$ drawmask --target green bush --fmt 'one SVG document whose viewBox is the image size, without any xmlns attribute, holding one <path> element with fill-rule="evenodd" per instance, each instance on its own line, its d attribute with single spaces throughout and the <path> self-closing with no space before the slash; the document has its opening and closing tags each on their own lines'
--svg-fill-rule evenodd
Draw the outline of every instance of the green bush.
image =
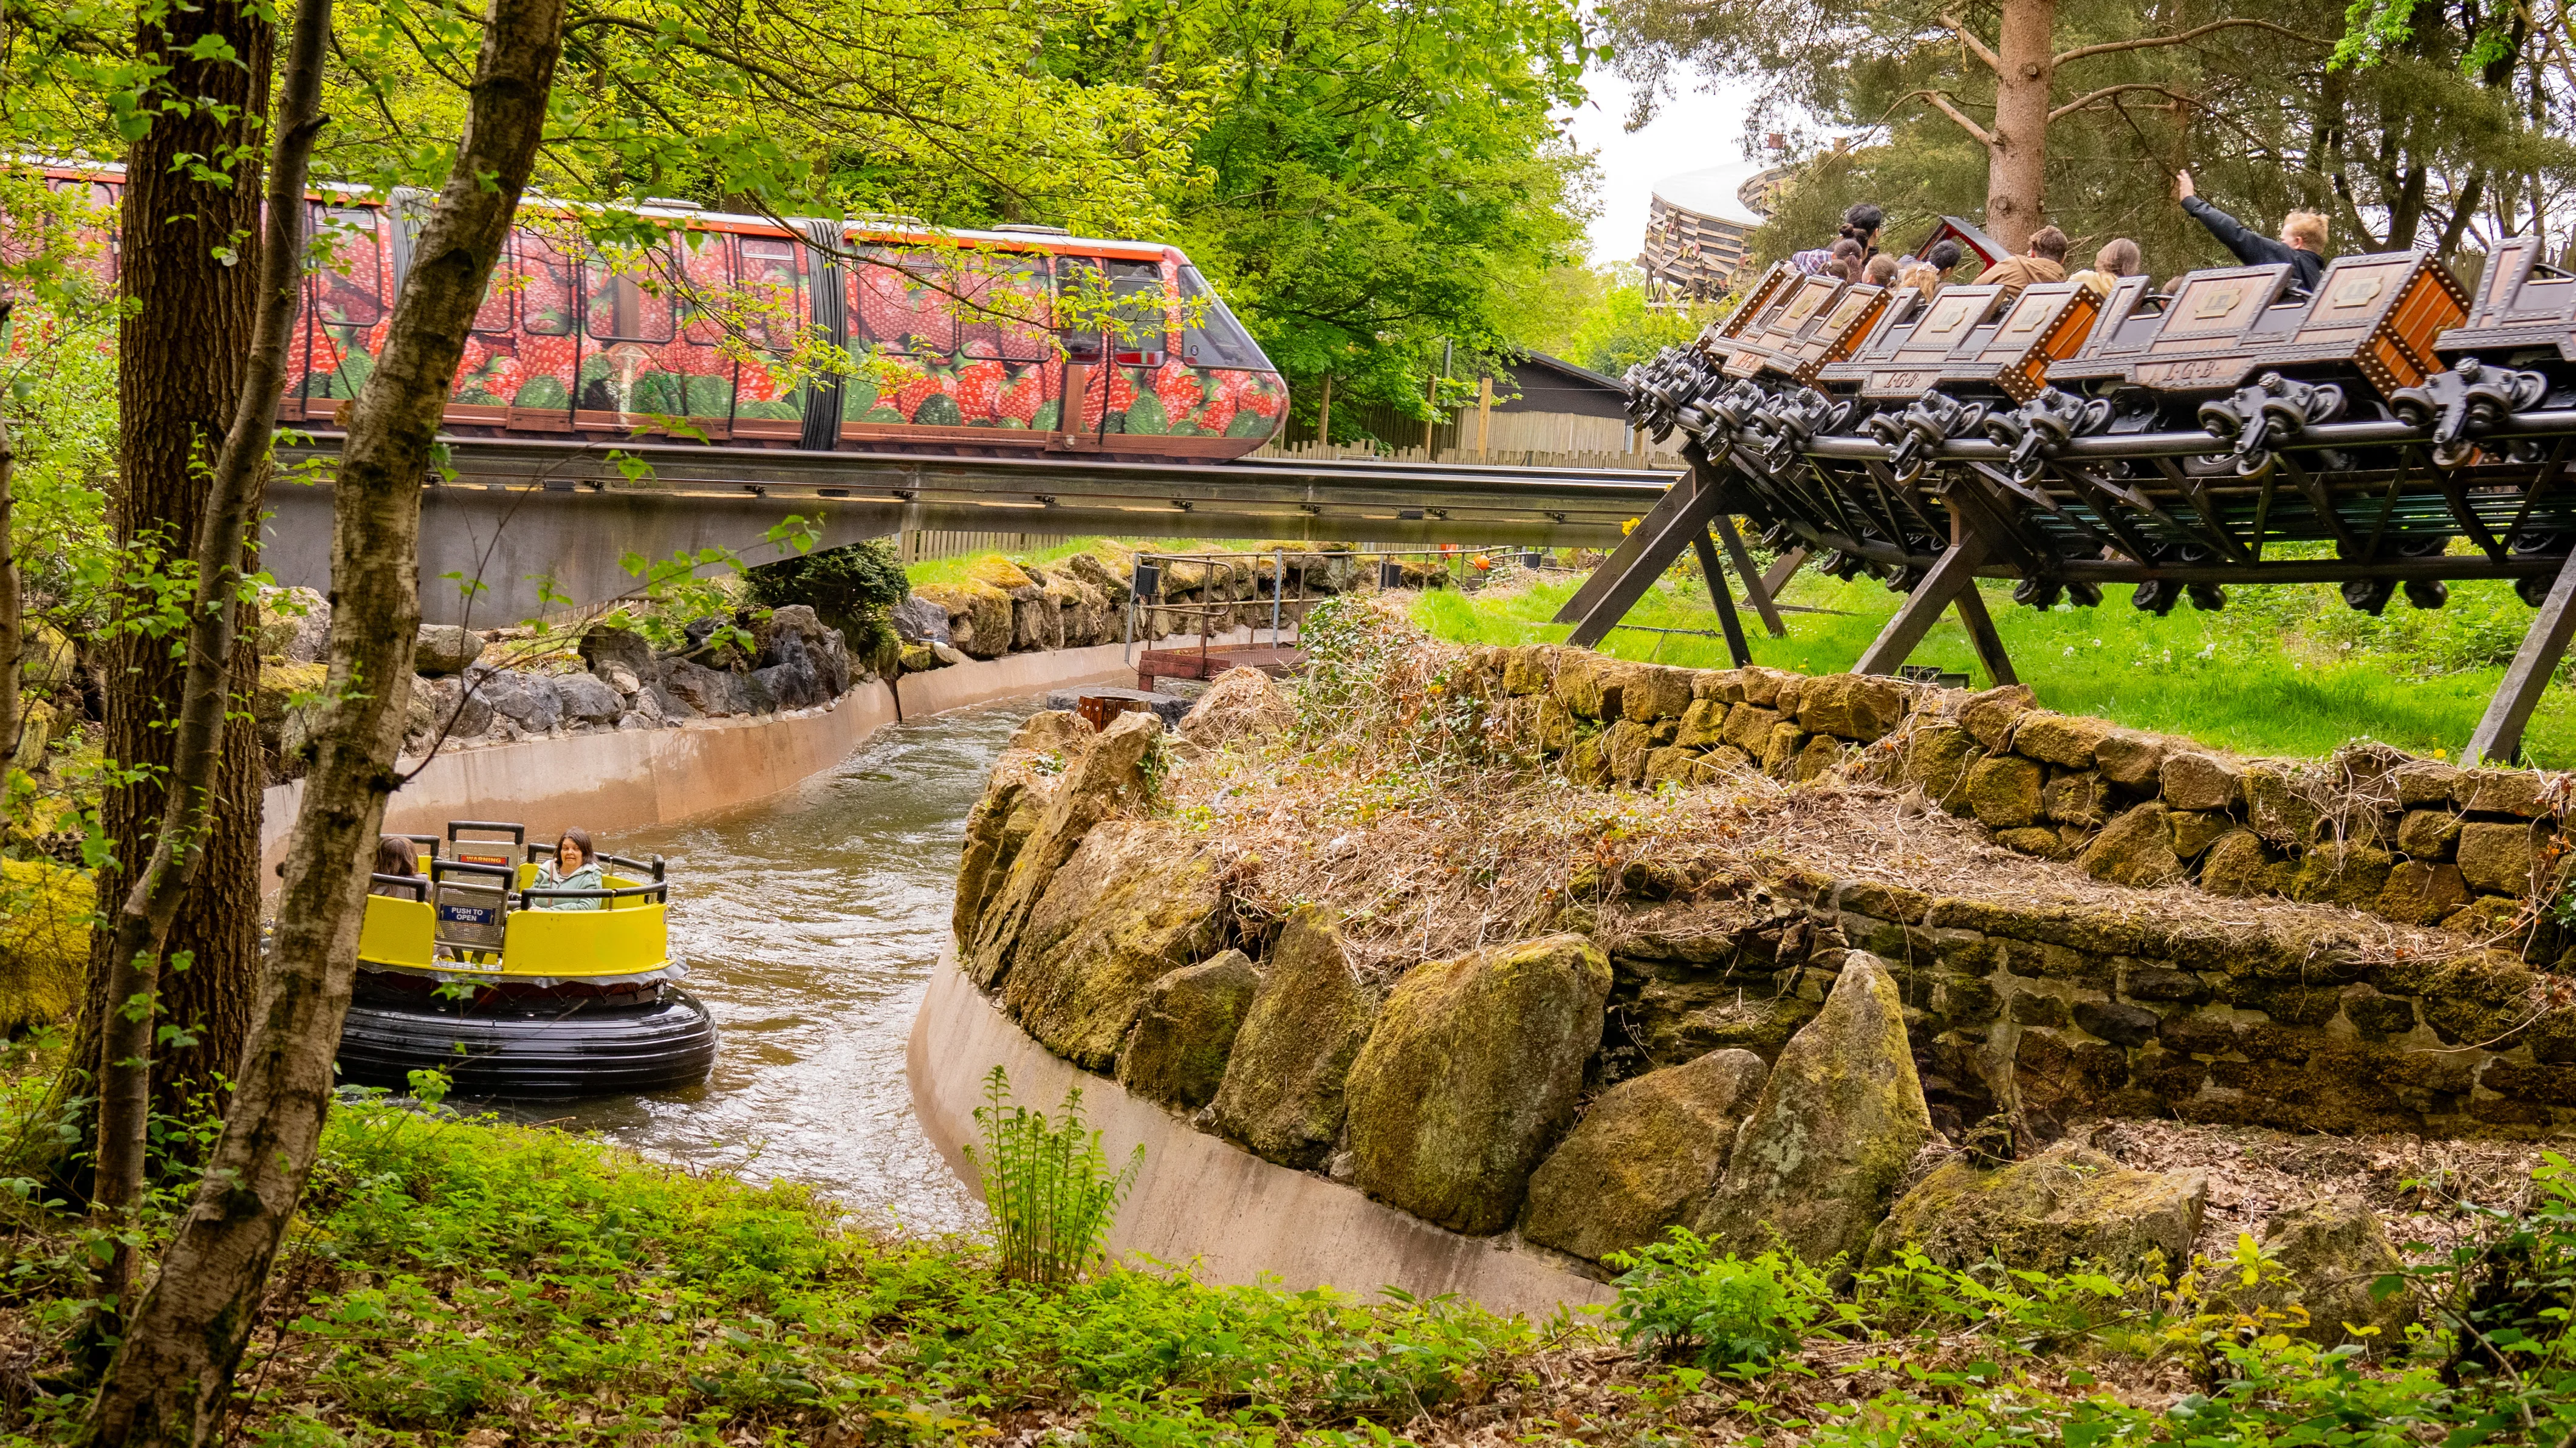
<svg viewBox="0 0 2576 1448">
<path fill-rule="evenodd" d="M 866 660 L 894 638 L 887 611 L 906 596 L 910 586 L 891 540 L 872 539 L 802 555 L 751 569 L 745 574 L 753 602 L 771 608 L 802 604 L 812 607 L 824 624 L 841 630 L 855 655 Z"/>
<path fill-rule="evenodd" d="M 1614 1282 L 1619 1296 L 1612 1310 L 1622 1341 L 1704 1369 L 1760 1370 L 1794 1350 L 1828 1309 L 1832 1296 L 1825 1273 L 1779 1253 L 1765 1253 L 1747 1261 L 1728 1254 L 1713 1257 L 1706 1241 L 1684 1228 L 1673 1228 L 1664 1240 L 1630 1253 L 1611 1253 L 1602 1260 L 1622 1275 Z"/>
<path fill-rule="evenodd" d="M 967 1152 L 981 1175 L 986 1204 L 993 1215 L 1005 1277 L 1046 1286 L 1073 1283 L 1104 1258 L 1105 1238 L 1116 1207 L 1131 1186 L 1144 1158 L 1141 1144 L 1124 1170 L 1111 1174 L 1099 1144 L 1099 1132 L 1084 1130 L 1079 1087 L 1069 1090 L 1056 1121 L 1011 1102 L 1006 1072 L 997 1064 L 986 1078 L 986 1105 L 975 1110 L 984 1144 Z"/>
</svg>

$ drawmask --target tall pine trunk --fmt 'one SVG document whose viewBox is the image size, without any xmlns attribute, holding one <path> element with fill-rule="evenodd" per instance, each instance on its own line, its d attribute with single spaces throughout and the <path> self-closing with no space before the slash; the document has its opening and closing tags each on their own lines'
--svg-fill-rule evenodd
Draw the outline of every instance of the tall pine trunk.
<svg viewBox="0 0 2576 1448">
<path fill-rule="evenodd" d="M 91 1427 L 102 1444 L 203 1444 L 216 1436 L 233 1373 L 258 1319 L 268 1273 L 312 1167 L 332 1092 L 333 1061 L 350 994 L 371 858 L 396 772 L 418 616 L 419 491 L 451 380 L 535 158 L 560 45 L 565 0 L 493 0 L 456 162 L 417 243 L 376 368 L 355 399 L 334 487 L 333 596 L 327 693 L 279 900 L 276 933 L 230 1110 L 198 1191 L 128 1327 L 92 1410 Z"/>
<path fill-rule="evenodd" d="M 2046 139 L 2053 87 L 2053 34 L 2056 0 L 2004 0 L 1996 53 L 1999 62 L 1985 229 L 2012 254 L 2025 251 L 2031 234 L 2041 226 L 2045 195 Z"/>
<path fill-rule="evenodd" d="M 209 0 L 198 7 L 147 6 L 135 37 L 136 53 L 171 67 L 154 87 L 151 127 L 131 146 L 121 211 L 120 288 L 128 307 L 119 331 L 119 475 L 110 500 L 110 524 L 120 545 L 149 539 L 173 562 L 186 557 L 205 517 L 210 469 L 238 406 L 257 308 L 262 148 L 256 144 L 268 109 L 276 25 L 243 0 Z M 200 866 L 185 895 L 165 948 L 189 963 L 162 983 L 159 1015 L 188 1034 L 155 1052 L 151 1100 L 166 1113 L 212 1091 L 238 1055 L 257 981 L 258 849 L 262 775 L 252 730 L 226 730 Z M 171 801 L 166 790 L 186 669 L 167 637 L 125 635 L 109 642 L 104 749 L 107 759 L 150 772 L 109 788 L 101 813 L 114 858 L 98 872 L 98 899 L 122 900 L 149 859 Z M 115 950 L 111 924 L 96 932 L 67 1087 L 85 1095 L 101 1080 L 114 1008 L 108 988 Z M 245 628 L 231 650 L 227 678 L 244 711 L 258 680 L 254 642 Z"/>
</svg>

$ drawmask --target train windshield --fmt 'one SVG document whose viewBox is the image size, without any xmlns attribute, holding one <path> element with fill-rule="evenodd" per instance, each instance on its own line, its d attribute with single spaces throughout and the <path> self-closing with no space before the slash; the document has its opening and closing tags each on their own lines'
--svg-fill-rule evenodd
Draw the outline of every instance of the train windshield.
<svg viewBox="0 0 2576 1448">
<path fill-rule="evenodd" d="M 1259 348 L 1193 265 L 1178 268 L 1183 332 L 1182 355 L 1184 362 L 1195 367 L 1241 368 L 1264 368 L 1268 365 Z"/>
</svg>

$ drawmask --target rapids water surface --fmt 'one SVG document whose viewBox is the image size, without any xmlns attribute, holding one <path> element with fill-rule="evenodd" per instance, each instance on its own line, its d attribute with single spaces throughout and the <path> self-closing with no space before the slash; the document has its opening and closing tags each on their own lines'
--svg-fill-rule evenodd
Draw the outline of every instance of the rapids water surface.
<svg viewBox="0 0 2576 1448">
<path fill-rule="evenodd" d="M 670 862 L 672 946 L 692 967 L 686 987 L 711 1009 L 723 1034 L 712 1080 L 694 1091 L 505 1110 L 512 1118 L 595 1132 L 658 1158 L 765 1182 L 773 1177 L 809 1184 L 857 1209 L 883 1209 L 913 1231 L 967 1228 L 982 1211 L 954 1177 L 915 1120 L 905 1073 L 905 1041 L 948 933 L 954 875 L 966 817 L 1012 729 L 1042 704 L 1025 699 L 883 728 L 849 758 L 782 798 L 703 821 L 602 839 L 601 848 L 637 858 L 661 853 Z"/>
</svg>

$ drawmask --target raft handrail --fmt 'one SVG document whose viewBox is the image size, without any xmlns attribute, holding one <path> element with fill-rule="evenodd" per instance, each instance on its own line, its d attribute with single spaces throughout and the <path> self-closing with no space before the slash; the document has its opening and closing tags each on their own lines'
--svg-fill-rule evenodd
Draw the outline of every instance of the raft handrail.
<svg viewBox="0 0 2576 1448">
<path fill-rule="evenodd" d="M 657 883 L 665 879 L 667 866 L 664 857 L 657 854 L 648 862 L 613 854 L 603 854 L 599 858 L 602 865 L 618 865 L 634 871 L 648 871 Z"/>
<path fill-rule="evenodd" d="M 524 844 L 526 832 L 525 824 L 510 822 L 459 820 L 447 821 L 447 840 L 451 843 L 457 842 L 459 830 L 492 831 L 505 831 L 510 833 L 512 844 Z"/>
<path fill-rule="evenodd" d="M 668 904 L 668 882 L 656 883 L 607 889 L 567 889 L 532 887 L 518 893 L 521 902 L 532 902 L 538 899 L 572 899 L 613 900 L 651 895 L 660 903 Z M 523 908 L 538 908 L 529 903 Z"/>
<path fill-rule="evenodd" d="M 512 866 L 485 864 L 480 862 L 451 859 L 432 859 L 431 879 L 435 880 L 450 875 L 480 875 L 494 877 L 514 884 L 517 877 L 516 869 Z"/>
<path fill-rule="evenodd" d="M 371 895 L 373 885 L 391 885 L 408 888 L 413 892 L 413 900 L 418 903 L 426 903 L 428 890 L 431 884 L 430 877 L 423 875 L 395 875 L 383 873 L 371 873 Z"/>
<path fill-rule="evenodd" d="M 431 859 L 439 859 L 439 848 L 443 842 L 440 836 L 432 834 L 401 834 L 392 837 L 403 839 L 426 848 Z"/>
</svg>

